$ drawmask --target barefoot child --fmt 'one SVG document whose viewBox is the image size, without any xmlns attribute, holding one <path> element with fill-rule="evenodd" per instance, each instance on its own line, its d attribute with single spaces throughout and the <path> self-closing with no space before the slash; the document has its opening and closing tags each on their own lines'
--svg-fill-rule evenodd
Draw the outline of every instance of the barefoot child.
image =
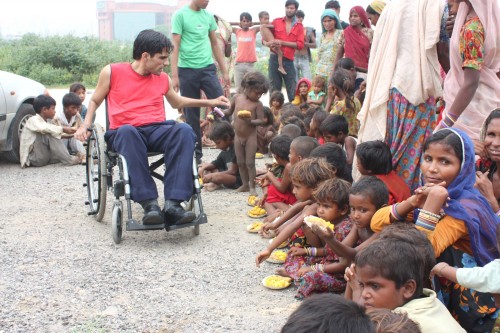
<svg viewBox="0 0 500 333">
<path fill-rule="evenodd" d="M 307 102 L 309 105 L 313 105 L 320 106 L 324 105 L 326 95 L 325 94 L 325 90 L 326 81 L 324 77 L 322 76 L 317 76 L 319 75 L 315 76 L 312 82 L 312 90 L 308 92 Z"/>
<path fill-rule="evenodd" d="M 269 88 L 269 83 L 266 77 L 259 72 L 253 71 L 246 74 L 241 82 L 242 93 L 236 94 L 232 100 L 230 109 L 225 112 L 226 116 L 230 116 L 236 111 L 236 115 L 233 119 L 233 126 L 235 130 L 235 151 L 240 174 L 242 181 L 242 186 L 236 190 L 239 192 L 246 192 L 250 191 L 250 195 L 256 195 L 255 184 L 256 171 L 255 164 L 255 155 L 257 151 L 257 126 L 264 124 L 263 106 L 259 99 Z"/>
<path fill-rule="evenodd" d="M 275 122 L 273 114 L 269 107 L 263 107 L 264 121 L 263 125 L 257 127 L 258 152 L 263 154 L 267 154 L 269 149 L 269 145 L 271 141 L 277 134 L 277 129 L 275 126 Z"/>
<path fill-rule="evenodd" d="M 282 92 L 278 91 L 273 91 L 270 97 L 270 101 L 269 102 L 270 108 L 273 114 L 275 124 L 275 128 L 278 129 L 279 127 L 283 104 L 284 104 L 284 96 Z"/>
<path fill-rule="evenodd" d="M 222 186 L 233 189 L 241 186 L 241 180 L 238 169 L 234 147 L 234 139 L 235 135 L 234 130 L 228 122 L 224 121 L 216 121 L 210 135 L 210 139 L 214 141 L 217 148 L 221 150 L 221 151 L 216 160 L 215 160 L 210 163 L 204 163 L 199 166 L 198 174 L 202 177 L 204 188 L 209 191 L 212 191 Z"/>
<path fill-rule="evenodd" d="M 346 284 L 343 275 L 347 265 L 339 262 L 340 258 L 327 246 L 319 247 L 293 247 L 289 250 L 287 258 L 284 264 L 284 270 L 280 272 L 292 277 L 296 282 L 299 287 L 295 299 L 302 299 L 316 293 L 326 292 L 341 293 L 345 291 Z M 315 215 L 334 225 L 334 237 L 340 242 L 344 240 L 351 231 L 352 223 L 349 217 L 349 196 L 350 184 L 343 180 L 336 178 L 322 182 L 314 193 L 314 198 L 318 206 Z"/>
<path fill-rule="evenodd" d="M 283 66 L 283 52 L 279 46 L 273 46 L 272 42 L 275 38 L 271 30 L 268 29 L 274 29 L 274 26 L 270 24 L 270 17 L 268 12 L 264 11 L 259 13 L 259 20 L 261 25 L 260 30 L 262 38 L 262 45 L 269 47 L 271 51 L 277 54 L 278 60 L 278 69 L 283 75 L 287 74 Z"/>
</svg>

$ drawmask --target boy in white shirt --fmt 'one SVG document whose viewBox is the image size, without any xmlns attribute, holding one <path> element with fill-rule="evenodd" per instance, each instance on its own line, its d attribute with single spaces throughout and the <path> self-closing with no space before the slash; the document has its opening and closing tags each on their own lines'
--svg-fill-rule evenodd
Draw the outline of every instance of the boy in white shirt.
<svg viewBox="0 0 500 333">
<path fill-rule="evenodd" d="M 79 112 L 82 105 L 81 99 L 76 93 L 69 93 L 65 94 L 62 100 L 63 106 L 63 110 L 56 112 L 56 116 L 53 122 L 53 124 L 78 129 L 83 122 L 82 118 Z M 86 152 L 82 142 L 74 138 L 73 134 L 69 134 L 63 133 L 61 139 L 67 148 L 69 153 L 80 158 L 81 163 L 84 163 L 86 158 Z"/>
</svg>

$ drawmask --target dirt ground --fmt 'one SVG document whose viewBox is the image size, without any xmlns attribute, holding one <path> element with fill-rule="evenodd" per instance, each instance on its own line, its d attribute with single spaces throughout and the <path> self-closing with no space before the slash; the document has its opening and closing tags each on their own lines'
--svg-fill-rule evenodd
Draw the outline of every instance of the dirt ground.
<svg viewBox="0 0 500 333">
<path fill-rule="evenodd" d="M 247 216 L 246 194 L 228 190 L 203 193 L 204 207 L 208 215 L 208 224 L 201 226 L 200 235 L 194 236 L 192 228 L 170 231 L 124 232 L 122 244 L 114 245 L 111 235 L 111 219 L 112 195 L 108 191 L 107 212 L 102 222 L 96 222 L 92 216 L 87 216 L 86 191 L 82 186 L 85 176 L 85 166 L 66 167 L 59 165 L 22 169 L 18 166 L 0 160 L 1 179 L 0 193 L 3 203 L 0 207 L 0 295 L 0 332 L 277 332 L 299 303 L 294 300 L 295 287 L 280 291 L 268 290 L 260 284 L 264 277 L 273 273 L 277 265 L 265 262 L 259 270 L 254 263 L 255 255 L 266 246 L 268 241 L 246 231 L 246 226 L 255 221 Z M 216 157 L 218 150 L 205 150 L 204 162 Z M 140 218 L 141 208 L 134 204 L 135 217 Z M 263 166 L 268 159 L 257 160 L 259 166 Z"/>
</svg>

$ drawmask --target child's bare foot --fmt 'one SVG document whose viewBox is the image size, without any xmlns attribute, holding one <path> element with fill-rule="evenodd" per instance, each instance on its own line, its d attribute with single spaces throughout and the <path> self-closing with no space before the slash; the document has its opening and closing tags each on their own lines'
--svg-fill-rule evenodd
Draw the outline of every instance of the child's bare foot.
<svg viewBox="0 0 500 333">
<path fill-rule="evenodd" d="M 250 195 L 255 195 L 256 197 L 257 193 L 255 188 L 254 188 L 250 188 Z"/>
<path fill-rule="evenodd" d="M 275 274 L 278 275 L 285 277 L 290 277 L 289 275 L 283 267 L 282 267 L 275 269 Z"/>
<path fill-rule="evenodd" d="M 249 187 L 244 185 L 240 186 L 237 190 L 236 188 L 236 192 L 247 192 L 249 191 Z"/>
<path fill-rule="evenodd" d="M 287 75 L 287 73 L 283 67 L 278 67 L 278 71 L 282 73 L 283 75 Z"/>
</svg>

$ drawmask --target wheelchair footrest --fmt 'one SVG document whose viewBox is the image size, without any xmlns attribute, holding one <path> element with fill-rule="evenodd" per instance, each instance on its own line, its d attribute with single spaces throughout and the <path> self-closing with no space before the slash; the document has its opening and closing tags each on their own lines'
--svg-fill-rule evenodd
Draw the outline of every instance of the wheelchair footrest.
<svg viewBox="0 0 500 333">
<path fill-rule="evenodd" d="M 126 230 L 129 231 L 134 231 L 153 230 L 160 230 L 165 228 L 164 224 L 145 225 L 138 223 L 135 219 L 131 219 L 127 221 L 126 226 Z"/>
<path fill-rule="evenodd" d="M 187 227 L 191 227 L 206 223 L 208 222 L 207 217 L 208 216 L 204 213 L 203 213 L 199 215 L 198 215 L 196 219 L 189 223 L 174 225 L 169 225 L 166 227 L 166 231 L 170 231 L 173 230 Z"/>
</svg>

